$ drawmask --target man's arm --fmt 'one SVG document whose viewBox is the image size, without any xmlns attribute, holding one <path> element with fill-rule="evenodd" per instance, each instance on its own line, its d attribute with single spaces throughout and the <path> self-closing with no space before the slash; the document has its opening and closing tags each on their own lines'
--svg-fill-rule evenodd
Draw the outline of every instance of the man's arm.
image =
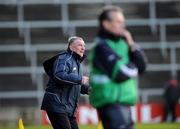
<svg viewBox="0 0 180 129">
<path fill-rule="evenodd" d="M 131 63 L 125 64 L 122 62 L 122 58 L 115 53 L 107 44 L 107 43 L 103 42 L 105 43 L 99 43 L 96 48 L 96 50 L 95 48 L 96 56 L 93 63 L 94 63 L 95 66 L 100 69 L 104 72 L 111 78 L 115 81 L 117 82 L 121 82 L 126 80 L 132 77 L 133 77 L 137 76 L 138 72 L 138 71 L 134 64 L 130 62 Z"/>
<path fill-rule="evenodd" d="M 135 45 L 131 46 L 130 51 L 130 59 L 135 65 L 138 69 L 138 71 L 140 74 L 144 72 L 146 68 L 147 60 L 147 58 L 144 53 L 137 44 L 133 44 Z"/>
<path fill-rule="evenodd" d="M 147 59 L 144 53 L 140 48 L 135 42 L 130 32 L 126 29 L 124 29 L 121 33 L 122 37 L 123 36 L 127 43 L 130 49 L 130 59 L 133 63 L 138 68 L 138 72 L 141 73 L 145 71 L 147 62 Z"/>
<path fill-rule="evenodd" d="M 68 57 L 68 58 L 64 55 L 60 55 L 62 56 L 59 56 L 56 60 L 54 64 L 54 78 L 56 81 L 57 82 L 61 84 L 62 84 L 72 85 L 81 84 L 82 79 L 82 75 L 80 75 L 73 73 L 70 72 L 70 68 L 68 62 L 68 60 L 72 57 Z"/>
</svg>

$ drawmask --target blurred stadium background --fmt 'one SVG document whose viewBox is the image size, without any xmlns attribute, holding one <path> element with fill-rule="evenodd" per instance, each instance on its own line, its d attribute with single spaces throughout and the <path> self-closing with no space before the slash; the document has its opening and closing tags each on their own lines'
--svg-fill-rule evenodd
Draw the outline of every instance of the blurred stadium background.
<svg viewBox="0 0 180 129">
<path fill-rule="evenodd" d="M 120 6 L 124 11 L 127 21 L 127 27 L 133 35 L 136 42 L 141 45 L 148 57 L 149 63 L 146 73 L 138 79 L 139 81 L 139 105 L 144 104 L 163 104 L 163 85 L 172 77 L 180 78 L 180 0 L 0 0 L 0 84 L 0 127 L 8 125 L 16 126 L 19 117 L 23 117 L 26 124 L 42 124 L 42 114 L 41 116 L 40 106 L 45 86 L 47 81 L 47 77 L 44 73 L 42 66 L 42 62 L 46 59 L 66 49 L 67 45 L 67 38 L 72 35 L 77 35 L 83 37 L 86 42 L 87 53 L 93 45 L 93 41 L 97 31 L 97 15 L 99 10 L 105 5 L 111 4 Z M 82 96 L 79 104 L 88 104 L 88 96 Z M 87 61 L 85 61 L 83 65 L 85 74 L 88 74 Z M 177 113 L 180 119 L 180 105 L 177 108 Z M 145 116 L 148 110 L 145 106 L 144 112 Z M 148 118 L 145 118 L 147 123 Z"/>
</svg>

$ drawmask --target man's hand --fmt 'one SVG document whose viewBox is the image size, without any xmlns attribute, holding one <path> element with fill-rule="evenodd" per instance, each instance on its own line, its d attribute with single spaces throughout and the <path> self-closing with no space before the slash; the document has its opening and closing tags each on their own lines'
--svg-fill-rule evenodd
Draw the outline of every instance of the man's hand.
<svg viewBox="0 0 180 129">
<path fill-rule="evenodd" d="M 84 85 L 89 83 L 89 77 L 85 76 L 83 76 L 82 79 L 81 84 L 85 84 Z"/>
<path fill-rule="evenodd" d="M 121 34 L 124 38 L 125 37 L 129 46 L 130 47 L 131 47 L 135 44 L 133 38 L 131 34 L 128 30 L 124 29 Z"/>
</svg>

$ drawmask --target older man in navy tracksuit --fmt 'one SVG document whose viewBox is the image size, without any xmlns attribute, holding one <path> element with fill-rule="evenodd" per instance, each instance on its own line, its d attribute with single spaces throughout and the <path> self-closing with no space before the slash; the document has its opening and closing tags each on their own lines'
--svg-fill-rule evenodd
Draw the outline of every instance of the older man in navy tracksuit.
<svg viewBox="0 0 180 129">
<path fill-rule="evenodd" d="M 44 62 L 44 68 L 49 77 L 49 81 L 46 88 L 42 104 L 41 109 L 46 111 L 53 127 L 55 129 L 78 129 L 78 126 L 76 120 L 75 114 L 80 93 L 84 94 L 88 94 L 91 88 L 87 85 L 89 80 L 88 76 L 83 76 L 80 69 L 80 64 L 83 60 L 84 58 L 85 44 L 82 38 L 80 37 L 71 37 L 68 42 L 69 43 L 67 51 L 64 52 L 59 54 Z"/>
</svg>

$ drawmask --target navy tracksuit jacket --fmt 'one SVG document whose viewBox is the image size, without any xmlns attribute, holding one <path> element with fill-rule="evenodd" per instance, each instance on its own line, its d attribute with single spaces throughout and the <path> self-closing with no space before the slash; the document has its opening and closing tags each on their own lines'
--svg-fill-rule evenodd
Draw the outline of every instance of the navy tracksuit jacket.
<svg viewBox="0 0 180 129">
<path fill-rule="evenodd" d="M 44 62 L 43 66 L 44 66 L 45 71 L 48 75 L 49 77 L 49 81 L 46 88 L 41 108 L 43 110 L 59 113 L 68 113 L 69 116 L 74 116 L 76 109 L 78 100 L 80 96 L 80 93 L 84 94 L 88 94 L 90 87 L 85 85 L 81 85 L 82 75 L 80 68 L 80 63 L 82 62 L 83 58 L 82 58 L 77 54 L 68 49 L 67 51 L 59 54 Z"/>
</svg>

